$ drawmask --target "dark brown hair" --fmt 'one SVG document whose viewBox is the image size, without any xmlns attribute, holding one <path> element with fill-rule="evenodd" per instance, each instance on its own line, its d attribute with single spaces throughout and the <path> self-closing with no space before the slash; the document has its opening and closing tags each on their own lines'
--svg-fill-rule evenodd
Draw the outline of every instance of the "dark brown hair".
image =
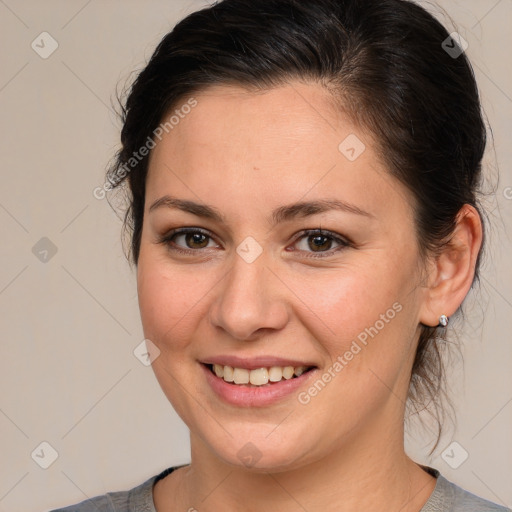
<svg viewBox="0 0 512 512">
<path fill-rule="evenodd" d="M 122 147 L 107 175 L 115 187 L 127 181 L 129 188 L 129 205 L 125 220 L 131 231 L 131 257 L 137 264 L 142 230 L 148 157 L 143 157 L 135 166 L 127 164 L 135 153 L 153 139 L 155 130 L 172 108 L 211 84 L 235 84 L 258 89 L 268 89 L 295 80 L 320 83 L 329 90 L 352 119 L 373 134 L 381 158 L 391 173 L 410 190 L 414 198 L 418 242 L 423 255 L 430 254 L 444 245 L 453 231 L 457 215 L 464 203 L 476 207 L 483 152 L 486 144 L 486 132 L 473 71 L 465 55 L 443 26 L 423 8 L 408 0 L 224 0 L 188 16 L 163 38 L 147 65 L 132 84 L 123 108 Z M 432 407 L 440 429 L 438 401 L 442 372 L 436 328 L 423 326 L 412 371 L 409 398 L 415 410 Z"/>
</svg>

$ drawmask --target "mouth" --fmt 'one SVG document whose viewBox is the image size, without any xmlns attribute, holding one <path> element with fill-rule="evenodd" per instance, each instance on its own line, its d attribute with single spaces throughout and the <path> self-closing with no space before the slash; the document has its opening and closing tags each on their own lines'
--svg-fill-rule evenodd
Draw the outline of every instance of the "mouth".
<svg viewBox="0 0 512 512">
<path fill-rule="evenodd" d="M 206 364 L 204 365 L 213 375 L 227 383 L 236 386 L 260 388 L 263 387 L 270 387 L 278 384 L 281 382 L 296 379 L 316 368 L 313 366 L 273 366 L 250 369 L 218 364 Z"/>
</svg>

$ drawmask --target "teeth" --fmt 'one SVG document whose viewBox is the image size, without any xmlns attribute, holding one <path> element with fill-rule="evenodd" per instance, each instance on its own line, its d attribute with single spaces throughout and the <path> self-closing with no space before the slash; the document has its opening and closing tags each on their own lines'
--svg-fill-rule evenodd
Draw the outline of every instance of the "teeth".
<svg viewBox="0 0 512 512">
<path fill-rule="evenodd" d="M 303 366 L 295 368 L 294 372 L 297 377 L 301 376 L 305 371 L 306 369 L 306 367 Z"/>
<path fill-rule="evenodd" d="M 245 369 L 238 368 L 234 368 L 234 370 L 233 375 L 235 384 L 248 384 L 249 382 L 249 370 Z"/>
<path fill-rule="evenodd" d="M 253 385 L 260 386 L 268 383 L 269 379 L 269 374 L 267 369 L 265 368 L 261 368 L 259 369 L 251 370 L 250 373 L 250 383 Z"/>
<path fill-rule="evenodd" d="M 232 367 L 228 366 L 224 366 L 223 369 L 223 379 L 227 382 L 233 382 L 234 380 L 234 371 Z"/>
<path fill-rule="evenodd" d="M 230 366 L 225 366 L 214 364 L 213 369 L 215 375 L 227 382 L 243 385 L 249 383 L 254 386 L 262 386 L 271 382 L 276 383 L 284 379 L 289 380 L 295 376 L 299 377 L 307 370 L 306 366 L 293 367 L 291 366 L 281 367 L 275 366 L 268 368 L 262 368 L 251 370 L 240 368 L 234 368 Z"/>
<path fill-rule="evenodd" d="M 283 368 L 283 377 L 287 380 L 291 379 L 293 377 L 294 373 L 294 367 L 290 366 L 288 366 Z"/>
<path fill-rule="evenodd" d="M 283 371 L 281 367 L 271 367 L 269 371 L 269 380 L 272 382 L 278 382 L 282 379 L 283 375 Z"/>
</svg>

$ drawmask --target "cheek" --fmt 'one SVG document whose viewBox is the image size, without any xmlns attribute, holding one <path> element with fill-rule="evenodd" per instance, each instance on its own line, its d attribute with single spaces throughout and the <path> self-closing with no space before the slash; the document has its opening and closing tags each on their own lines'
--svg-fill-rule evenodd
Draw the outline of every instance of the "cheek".
<svg viewBox="0 0 512 512">
<path fill-rule="evenodd" d="M 413 276 L 409 274 L 406 279 L 403 269 L 400 273 L 395 269 L 390 270 L 384 262 L 375 261 L 370 264 L 346 265 L 331 272 L 308 277 L 296 274 L 293 289 L 297 291 L 297 295 L 314 314 L 311 321 L 311 326 L 316 325 L 316 329 L 323 333 L 336 344 L 336 340 L 351 340 L 376 323 L 381 327 L 381 315 L 385 316 L 384 321 L 396 318 L 396 309 L 403 309 L 403 301 L 411 299 L 404 290 L 407 281 L 413 281 Z M 401 307 L 392 308 L 395 303 L 400 303 Z"/>
<path fill-rule="evenodd" d="M 367 261 L 337 269 L 320 279 L 312 277 L 308 280 L 297 277 L 294 288 L 299 296 L 312 308 L 309 312 L 305 309 L 301 319 L 316 340 L 318 348 L 330 363 L 327 369 L 338 377 L 331 391 L 342 390 L 346 397 L 353 394 L 355 399 L 363 395 L 376 397 L 386 395 L 402 375 L 407 375 L 407 368 L 414 348 L 415 324 L 417 300 L 413 284 L 417 278 L 413 258 L 407 261 L 390 258 L 384 259 L 372 258 L 372 262 Z"/>
<path fill-rule="evenodd" d="M 187 341 L 184 334 L 193 322 L 201 308 L 201 303 L 211 287 L 207 279 L 198 279 L 198 273 L 185 265 L 180 267 L 171 267 L 167 261 L 160 255 L 152 253 L 151 248 L 147 249 L 141 247 L 141 251 L 137 271 L 137 284 L 139 305 L 145 337 L 150 339 L 162 350 L 177 349 Z"/>
<path fill-rule="evenodd" d="M 178 268 L 171 268 L 168 261 L 150 247 L 142 244 L 137 269 L 137 284 L 139 305 L 145 338 L 151 340 L 159 349 L 159 354 L 152 364 L 152 368 L 162 390 L 177 412 L 187 424 L 191 421 L 194 403 L 189 402 L 189 393 L 198 394 L 193 390 L 194 383 L 187 383 L 188 391 L 184 393 L 182 383 L 187 382 L 187 377 L 196 363 L 190 356 L 189 349 L 191 334 L 196 330 L 197 320 L 201 314 L 200 308 L 202 303 L 201 299 L 211 286 L 196 277 L 185 266 Z"/>
</svg>

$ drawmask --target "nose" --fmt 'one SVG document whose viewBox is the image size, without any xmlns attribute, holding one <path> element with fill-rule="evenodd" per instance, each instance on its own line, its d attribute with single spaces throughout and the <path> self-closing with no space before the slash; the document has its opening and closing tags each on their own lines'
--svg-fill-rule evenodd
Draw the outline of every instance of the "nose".
<svg viewBox="0 0 512 512">
<path fill-rule="evenodd" d="M 255 340 L 271 331 L 281 329 L 288 323 L 289 315 L 282 283 L 267 266 L 265 258 L 261 256 L 255 261 L 248 263 L 238 256 L 234 255 L 234 263 L 228 273 L 219 285 L 217 297 L 210 309 L 210 319 L 214 326 L 222 329 L 234 339 L 248 341 Z"/>
</svg>

